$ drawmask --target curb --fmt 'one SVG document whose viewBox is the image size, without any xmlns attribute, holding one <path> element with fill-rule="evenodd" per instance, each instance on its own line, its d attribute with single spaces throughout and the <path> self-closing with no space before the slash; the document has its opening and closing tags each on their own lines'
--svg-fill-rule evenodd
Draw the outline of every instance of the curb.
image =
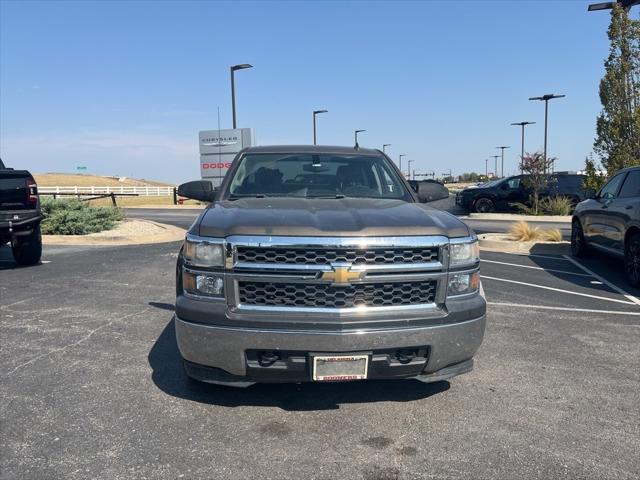
<svg viewBox="0 0 640 480">
<path fill-rule="evenodd" d="M 517 242 L 512 240 L 508 240 L 506 235 L 502 234 L 482 234 L 478 236 L 479 241 L 479 245 L 482 250 L 505 253 L 532 254 L 563 255 L 570 255 L 570 242 Z"/>
<path fill-rule="evenodd" d="M 466 218 L 474 220 L 491 220 L 514 221 L 522 220 L 526 221 L 536 222 L 571 223 L 572 216 L 541 216 L 525 215 L 502 213 L 470 213 Z"/>
<path fill-rule="evenodd" d="M 147 220 L 135 220 L 152 224 L 163 229 L 163 232 L 156 234 L 120 236 L 107 236 L 93 237 L 86 235 L 42 235 L 42 243 L 45 245 L 66 245 L 89 246 L 104 246 L 137 245 L 165 243 L 175 242 L 183 240 L 187 230 L 174 226 Z"/>
</svg>

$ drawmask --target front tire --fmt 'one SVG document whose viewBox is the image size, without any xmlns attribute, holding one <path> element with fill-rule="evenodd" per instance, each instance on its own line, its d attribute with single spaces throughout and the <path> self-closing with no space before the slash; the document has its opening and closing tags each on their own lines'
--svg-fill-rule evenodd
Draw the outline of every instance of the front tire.
<svg viewBox="0 0 640 480">
<path fill-rule="evenodd" d="M 495 211 L 495 204 L 491 199 L 487 198 L 479 198 L 474 204 L 474 208 L 475 212 L 480 213 L 490 213 Z"/>
<path fill-rule="evenodd" d="M 40 262 L 42 251 L 42 240 L 40 227 L 38 224 L 29 235 L 17 237 L 12 246 L 12 251 L 15 262 L 19 265 L 24 266 L 33 265 Z"/>
<path fill-rule="evenodd" d="M 626 242 L 625 249 L 625 259 L 624 257 L 625 272 L 630 285 L 635 288 L 640 288 L 640 234 L 635 234 Z"/>
<path fill-rule="evenodd" d="M 587 256 L 587 245 L 584 236 L 583 230 L 579 221 L 580 220 L 575 220 L 572 222 L 571 239 L 571 249 L 572 255 L 579 258 Z"/>
</svg>

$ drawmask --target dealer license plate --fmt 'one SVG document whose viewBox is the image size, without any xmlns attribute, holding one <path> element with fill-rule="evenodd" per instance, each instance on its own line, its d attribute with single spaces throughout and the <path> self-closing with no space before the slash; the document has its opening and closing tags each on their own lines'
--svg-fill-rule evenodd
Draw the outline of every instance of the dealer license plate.
<svg viewBox="0 0 640 480">
<path fill-rule="evenodd" d="M 368 355 L 333 355 L 329 356 L 313 356 L 313 381 L 338 381 L 359 380 L 367 378 L 368 364 Z"/>
</svg>

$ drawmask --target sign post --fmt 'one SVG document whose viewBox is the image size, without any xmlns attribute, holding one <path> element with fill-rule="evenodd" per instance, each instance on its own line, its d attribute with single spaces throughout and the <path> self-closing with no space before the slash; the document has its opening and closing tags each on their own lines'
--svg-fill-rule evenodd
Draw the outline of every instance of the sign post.
<svg viewBox="0 0 640 480">
<path fill-rule="evenodd" d="M 244 148 L 255 145 L 255 133 L 253 129 L 249 128 L 242 128 L 240 129 L 208 130 L 199 132 L 199 141 L 201 176 L 202 179 L 210 180 L 215 188 L 220 185 L 236 154 Z"/>
</svg>

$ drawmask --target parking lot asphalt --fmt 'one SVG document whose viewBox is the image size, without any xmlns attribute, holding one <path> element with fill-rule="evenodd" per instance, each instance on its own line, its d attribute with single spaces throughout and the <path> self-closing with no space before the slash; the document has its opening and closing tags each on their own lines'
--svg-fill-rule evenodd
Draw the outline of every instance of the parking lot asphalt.
<svg viewBox="0 0 640 480">
<path fill-rule="evenodd" d="M 482 252 L 481 274 L 488 303 L 488 329 L 473 372 L 442 383 L 424 384 L 412 380 L 322 384 L 258 385 L 242 390 L 189 382 L 182 371 L 173 328 L 174 268 L 179 243 L 146 246 L 45 248 L 42 265 L 17 269 L 6 247 L 0 248 L 0 313 L 2 330 L 0 424 L 1 479 L 163 479 L 308 478 L 312 479 L 541 478 L 637 478 L 640 471 L 640 308 L 636 295 L 615 274 L 617 263 L 596 258 L 578 263 L 563 257 L 538 257 Z M 605 271 L 591 269 L 598 264 L 607 264 Z"/>
</svg>

